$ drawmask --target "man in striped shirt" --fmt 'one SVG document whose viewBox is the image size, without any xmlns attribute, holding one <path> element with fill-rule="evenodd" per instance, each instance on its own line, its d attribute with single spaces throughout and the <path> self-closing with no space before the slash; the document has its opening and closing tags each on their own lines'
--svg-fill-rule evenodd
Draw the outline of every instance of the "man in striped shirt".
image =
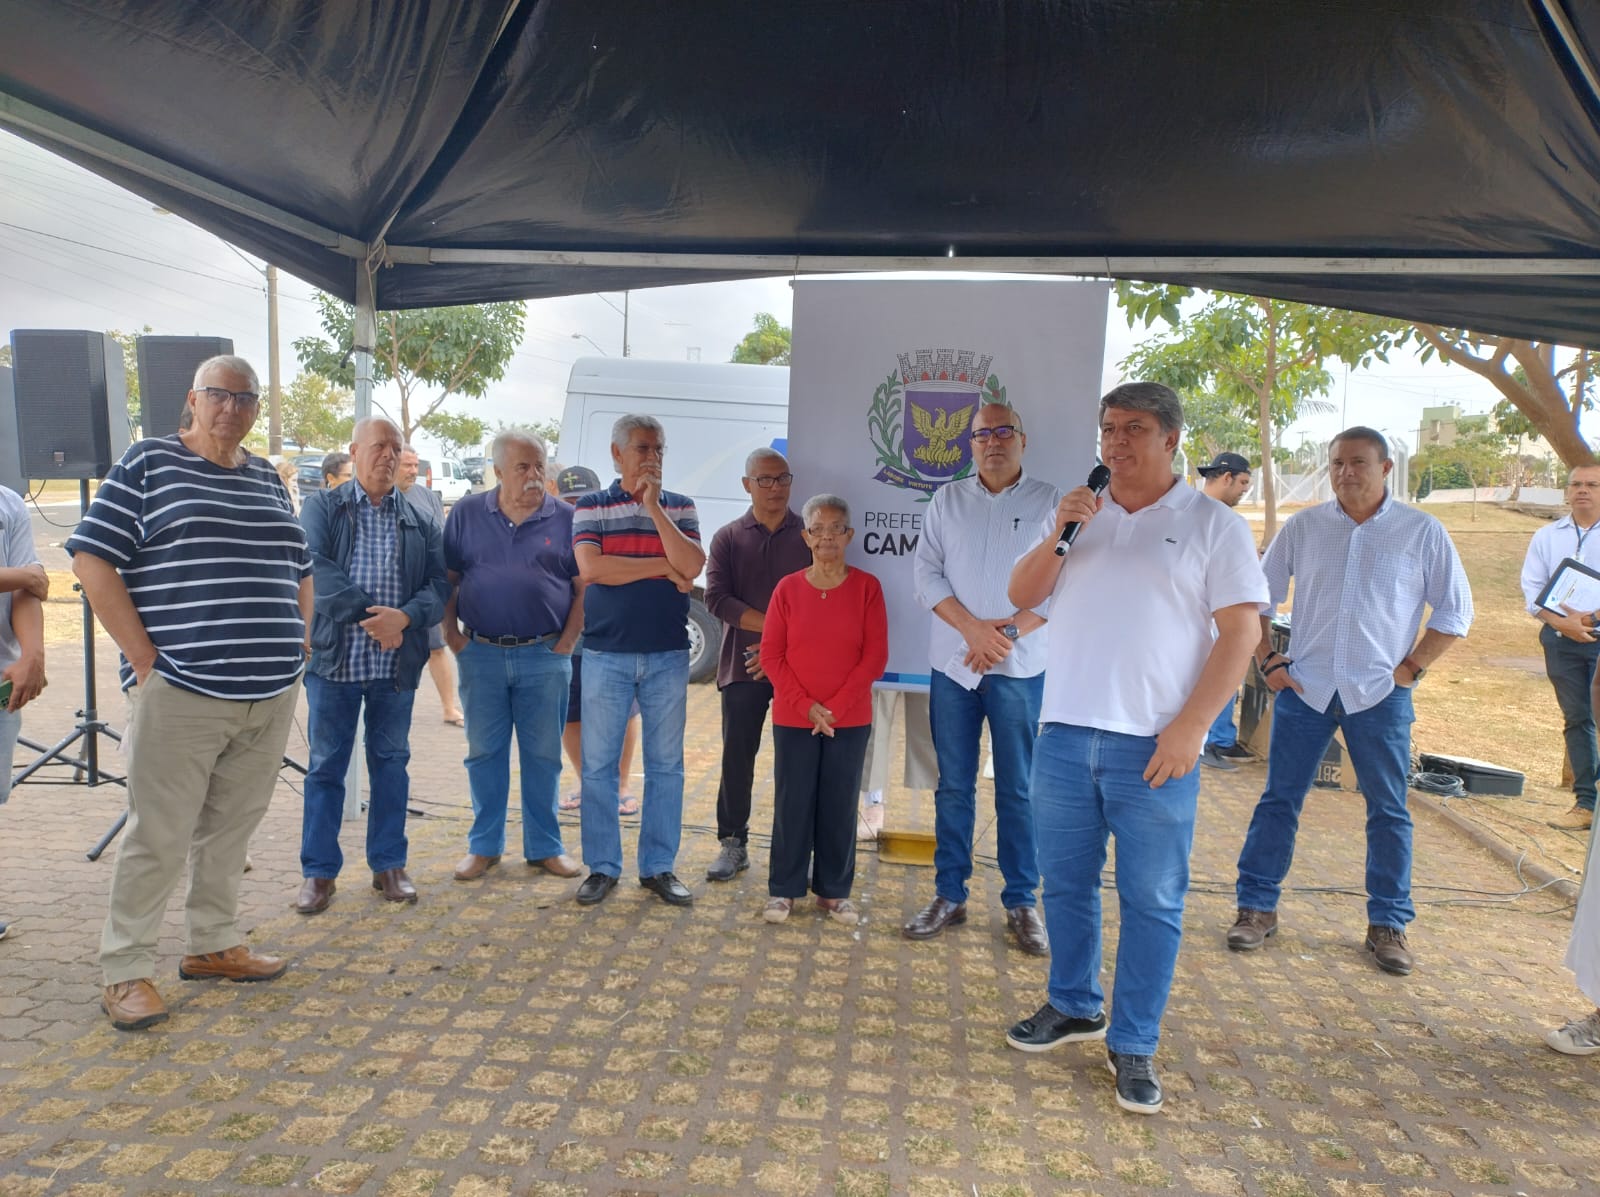
<svg viewBox="0 0 1600 1197">
<path fill-rule="evenodd" d="M 694 897 L 672 872 L 680 839 L 689 648 L 687 631 L 688 595 L 705 563 L 694 504 L 688 497 L 661 489 L 666 439 L 660 422 L 645 415 L 625 415 L 614 424 L 611 451 L 620 478 L 605 490 L 581 497 L 573 510 L 573 547 L 584 590 L 581 838 L 584 861 L 591 871 L 576 895 L 580 905 L 601 902 L 619 880 L 622 866 L 618 765 L 631 706 L 636 699 L 642 716 L 646 781 L 638 854 L 641 884 L 672 905 L 689 905 Z"/>
<path fill-rule="evenodd" d="M 123 653 L 119 674 L 131 708 L 126 736 L 129 818 L 115 866 L 100 954 L 104 1009 L 117 1030 L 143 1029 L 169 1017 L 151 978 L 164 908 L 187 858 L 191 875 L 185 901 L 187 952 L 178 966 L 181 979 L 271 980 L 288 968 L 284 960 L 251 952 L 237 927 L 237 899 L 249 838 L 270 804 L 298 694 L 312 601 L 311 567 L 305 540 L 275 468 L 241 447 L 260 407 L 257 375 L 244 359 L 224 355 L 201 363 L 186 401 L 191 423 L 177 435 L 137 442 L 112 469 L 66 547 L 88 601 Z"/>
<path fill-rule="evenodd" d="M 1345 430 L 1329 444 L 1329 475 L 1336 498 L 1293 515 L 1269 547 L 1262 564 L 1272 595 L 1263 615 L 1256 659 L 1274 699 L 1266 789 L 1258 801 L 1238 863 L 1238 916 L 1226 939 L 1236 952 L 1257 949 L 1277 931 L 1280 890 L 1291 865 L 1301 808 L 1336 727 L 1342 732 L 1366 805 L 1368 921 L 1365 943 L 1381 970 L 1407 976 L 1414 965 L 1405 930 L 1416 915 L 1411 897 L 1412 824 L 1407 805 L 1413 689 L 1433 662 L 1469 630 L 1474 612 L 1468 580 L 1450 538 L 1437 518 L 1395 500 L 1385 486 L 1393 465 L 1382 434 L 1360 426 Z M 1270 614 L 1288 595 L 1292 579 L 1294 598 L 1288 656 L 1271 649 Z M 1432 607 L 1419 638 L 1425 607 Z"/>
</svg>

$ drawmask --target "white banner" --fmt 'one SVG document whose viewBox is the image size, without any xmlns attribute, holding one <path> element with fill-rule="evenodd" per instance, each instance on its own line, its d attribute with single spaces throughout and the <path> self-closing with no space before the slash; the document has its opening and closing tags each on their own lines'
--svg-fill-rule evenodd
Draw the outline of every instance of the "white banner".
<svg viewBox="0 0 1600 1197">
<path fill-rule="evenodd" d="M 1006 402 L 1021 413 L 1028 440 L 1023 469 L 1066 490 L 1083 483 L 1096 461 L 1096 415 L 1101 383 L 1109 284 L 1060 280 L 976 281 L 805 280 L 795 281 L 787 453 L 795 476 L 794 508 L 819 492 L 838 494 L 851 504 L 855 534 L 848 560 L 879 578 L 888 606 L 890 652 L 883 687 L 924 688 L 929 684 L 929 614 L 916 603 L 913 584 L 913 556 L 927 502 L 938 487 L 973 472 L 969 424 L 981 402 Z"/>
</svg>

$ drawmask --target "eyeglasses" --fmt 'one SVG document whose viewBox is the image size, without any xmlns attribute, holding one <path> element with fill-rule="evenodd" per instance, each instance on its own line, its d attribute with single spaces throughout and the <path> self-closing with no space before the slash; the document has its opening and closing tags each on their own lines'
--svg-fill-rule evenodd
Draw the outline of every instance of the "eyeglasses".
<svg viewBox="0 0 1600 1197">
<path fill-rule="evenodd" d="M 790 486 L 795 476 L 791 473 L 786 472 L 779 475 L 763 475 L 746 478 L 762 489 L 768 489 L 774 486 Z"/>
<path fill-rule="evenodd" d="M 643 445 L 629 443 L 628 450 L 641 456 L 657 456 L 664 457 L 666 450 L 666 445 Z"/>
<path fill-rule="evenodd" d="M 834 524 L 824 526 L 820 525 L 806 529 L 807 534 L 816 539 L 841 538 L 849 534 L 851 530 L 849 526 L 841 524 Z"/>
<path fill-rule="evenodd" d="M 234 391 L 214 386 L 196 387 L 196 393 L 204 395 L 208 402 L 215 406 L 220 407 L 231 401 L 237 410 L 251 410 L 258 406 L 260 397 L 257 393 L 248 391 Z"/>
<path fill-rule="evenodd" d="M 1002 441 L 1008 441 L 1018 434 L 1019 430 L 1016 426 L 1004 425 L 991 428 L 974 429 L 970 434 L 973 441 L 982 444 L 986 443 L 992 438 Z"/>
</svg>

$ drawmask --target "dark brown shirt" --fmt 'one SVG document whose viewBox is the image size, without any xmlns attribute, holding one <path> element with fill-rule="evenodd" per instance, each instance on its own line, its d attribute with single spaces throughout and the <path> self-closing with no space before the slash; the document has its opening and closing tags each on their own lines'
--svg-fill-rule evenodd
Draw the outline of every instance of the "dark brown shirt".
<svg viewBox="0 0 1600 1197">
<path fill-rule="evenodd" d="M 732 683 L 751 681 L 744 662 L 744 650 L 760 641 L 760 634 L 739 628 L 740 618 L 749 609 L 765 614 L 776 584 L 783 577 L 811 566 L 811 554 L 803 539 L 801 518 L 790 509 L 776 531 L 769 531 L 750 511 L 718 530 L 711 543 L 708 555 L 705 592 L 706 608 L 727 626 L 720 651 L 717 681 L 719 689 Z"/>
</svg>

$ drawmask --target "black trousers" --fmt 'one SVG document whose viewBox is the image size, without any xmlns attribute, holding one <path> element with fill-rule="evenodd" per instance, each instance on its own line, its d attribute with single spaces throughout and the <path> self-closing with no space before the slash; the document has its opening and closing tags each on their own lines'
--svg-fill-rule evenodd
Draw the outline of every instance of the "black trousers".
<svg viewBox="0 0 1600 1197">
<path fill-rule="evenodd" d="M 870 726 L 837 728 L 833 737 L 814 735 L 810 728 L 773 726 L 775 753 L 775 804 L 769 871 L 769 894 L 774 897 L 802 898 L 809 888 L 820 898 L 837 899 L 849 897 L 853 886 L 858 795 Z"/>
<path fill-rule="evenodd" d="M 741 843 L 748 843 L 748 827 L 751 815 L 754 767 L 773 693 L 770 681 L 732 682 L 721 691 L 723 745 L 717 807 L 718 839 L 737 837 Z"/>
</svg>

